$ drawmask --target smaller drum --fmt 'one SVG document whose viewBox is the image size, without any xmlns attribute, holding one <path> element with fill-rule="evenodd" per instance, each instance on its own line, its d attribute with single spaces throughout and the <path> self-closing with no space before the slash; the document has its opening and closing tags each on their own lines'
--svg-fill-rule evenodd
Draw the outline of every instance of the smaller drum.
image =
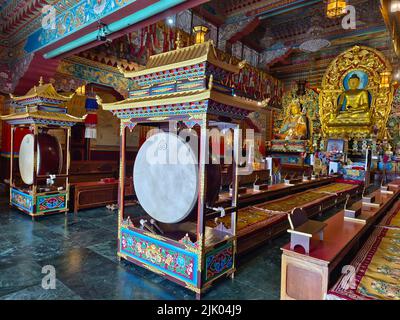
<svg viewBox="0 0 400 320">
<path fill-rule="evenodd" d="M 36 175 L 42 175 L 58 174 L 62 171 L 63 155 L 61 146 L 57 138 L 46 133 L 38 133 L 37 150 L 37 160 Z M 34 134 L 26 134 L 22 140 L 19 152 L 19 169 L 21 177 L 24 183 L 28 185 L 33 184 L 34 162 Z"/>
</svg>

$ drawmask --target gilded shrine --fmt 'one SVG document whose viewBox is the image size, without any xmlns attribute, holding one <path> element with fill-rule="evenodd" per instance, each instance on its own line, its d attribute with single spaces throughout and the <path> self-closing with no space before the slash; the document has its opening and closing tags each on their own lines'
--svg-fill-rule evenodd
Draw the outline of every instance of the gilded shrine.
<svg viewBox="0 0 400 320">
<path fill-rule="evenodd" d="M 319 100 L 323 136 L 346 138 L 362 138 L 369 137 L 374 134 L 381 139 L 386 135 L 386 124 L 391 110 L 394 88 L 391 80 L 392 68 L 388 60 L 378 50 L 362 46 L 355 46 L 340 55 L 331 62 L 324 75 Z"/>
</svg>

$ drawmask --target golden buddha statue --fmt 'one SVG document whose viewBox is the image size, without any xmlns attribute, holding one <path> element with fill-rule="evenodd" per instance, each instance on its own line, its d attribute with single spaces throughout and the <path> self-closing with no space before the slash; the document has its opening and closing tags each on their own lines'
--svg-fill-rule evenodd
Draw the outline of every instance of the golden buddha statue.
<svg viewBox="0 0 400 320">
<path fill-rule="evenodd" d="M 297 101 L 292 101 L 288 108 L 288 113 L 283 121 L 282 126 L 279 131 L 278 137 L 276 137 L 280 139 L 291 140 L 298 140 L 307 139 L 307 121 L 306 117 L 302 114 L 300 106 Z"/>
<path fill-rule="evenodd" d="M 338 100 L 338 108 L 336 114 L 331 114 L 328 124 L 330 126 L 346 126 L 363 125 L 361 126 L 371 125 L 370 103 L 369 98 L 369 92 L 364 89 L 358 89 L 360 84 L 360 78 L 355 74 L 353 74 L 348 81 L 349 89 L 340 94 Z M 344 104 L 344 110 L 341 110 L 343 106 Z"/>
</svg>

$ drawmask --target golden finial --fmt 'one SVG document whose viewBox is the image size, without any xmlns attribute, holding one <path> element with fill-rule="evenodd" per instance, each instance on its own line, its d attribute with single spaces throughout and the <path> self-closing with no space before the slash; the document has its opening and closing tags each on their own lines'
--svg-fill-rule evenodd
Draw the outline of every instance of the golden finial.
<svg viewBox="0 0 400 320">
<path fill-rule="evenodd" d="M 267 107 L 271 98 L 269 97 L 267 97 L 267 98 L 261 101 L 261 106 L 263 107 Z"/>
<path fill-rule="evenodd" d="M 209 90 L 211 90 L 213 86 L 213 75 L 211 74 L 209 78 L 209 82 L 208 86 Z"/>
<path fill-rule="evenodd" d="M 178 49 L 182 48 L 182 44 L 181 33 L 180 31 L 177 31 L 177 35 L 175 43 L 176 45 L 176 49 Z"/>
<path fill-rule="evenodd" d="M 390 133 L 386 127 L 385 130 L 385 140 L 392 140 L 392 135 L 391 137 Z"/>
<path fill-rule="evenodd" d="M 205 26 L 196 26 L 193 29 L 194 34 L 195 32 L 195 44 L 200 44 L 205 42 L 205 38 L 207 33 L 209 32 L 209 28 Z"/>
<path fill-rule="evenodd" d="M 246 60 L 243 60 L 239 62 L 238 66 L 241 70 L 242 69 L 246 66 L 247 62 Z"/>
<path fill-rule="evenodd" d="M 39 82 L 39 86 L 43 86 L 44 84 L 43 78 L 41 75 Z"/>
<path fill-rule="evenodd" d="M 97 104 L 101 106 L 103 102 L 101 97 L 97 95 L 96 96 L 96 102 L 99 103 Z"/>
<path fill-rule="evenodd" d="M 125 69 L 120 65 L 118 65 L 117 68 L 120 73 L 124 74 L 125 73 Z"/>
</svg>

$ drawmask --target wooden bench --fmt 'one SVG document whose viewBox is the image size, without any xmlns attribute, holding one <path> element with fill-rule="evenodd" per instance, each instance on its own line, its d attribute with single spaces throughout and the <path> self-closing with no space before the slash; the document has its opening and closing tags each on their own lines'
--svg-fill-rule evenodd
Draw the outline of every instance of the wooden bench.
<svg viewBox="0 0 400 320">
<path fill-rule="evenodd" d="M 78 213 L 78 210 L 99 207 L 104 206 L 110 204 L 114 204 L 118 202 L 118 188 L 119 182 L 116 180 L 112 182 L 103 182 L 99 181 L 91 182 L 80 182 L 71 184 L 71 196 L 73 207 L 74 213 Z M 134 195 L 133 185 L 132 178 L 126 178 L 125 181 L 125 196 L 130 196 Z"/>
<path fill-rule="evenodd" d="M 118 178 L 118 162 L 114 161 L 72 161 L 70 166 L 69 179 L 71 183 L 99 181 L 104 178 Z"/>
<path fill-rule="evenodd" d="M 243 175 L 239 177 L 240 183 L 241 186 L 246 185 L 253 184 L 257 177 L 257 176 L 263 181 L 268 181 L 268 180 L 270 176 L 269 170 L 263 169 L 259 170 L 254 170 L 251 174 L 247 175 Z M 227 167 L 228 166 L 224 166 L 222 167 L 221 178 L 221 184 L 224 188 L 225 187 L 230 185 L 232 181 L 232 171 L 231 166 Z"/>
<path fill-rule="evenodd" d="M 283 176 L 287 176 L 285 175 L 296 177 L 301 177 L 305 175 L 309 177 L 312 173 L 313 167 L 309 165 L 302 165 L 285 163 L 281 165 L 281 175 Z"/>
<path fill-rule="evenodd" d="M 290 300 L 296 299 L 303 300 L 320 300 L 325 299 L 329 286 L 335 279 L 334 275 L 342 265 L 346 257 L 359 247 L 362 238 L 377 220 L 389 210 L 400 194 L 400 189 L 391 187 L 395 194 L 381 193 L 379 190 L 373 193 L 377 202 L 383 204 L 379 207 L 362 206 L 362 211 L 361 216 L 364 217 L 365 222 L 350 221 L 344 217 L 344 209 L 325 221 L 327 225 L 324 231 L 324 241 L 312 238 L 310 242 L 310 254 L 305 254 L 296 249 L 292 249 L 290 243 L 282 247 L 281 285 L 281 299 Z"/>
</svg>

